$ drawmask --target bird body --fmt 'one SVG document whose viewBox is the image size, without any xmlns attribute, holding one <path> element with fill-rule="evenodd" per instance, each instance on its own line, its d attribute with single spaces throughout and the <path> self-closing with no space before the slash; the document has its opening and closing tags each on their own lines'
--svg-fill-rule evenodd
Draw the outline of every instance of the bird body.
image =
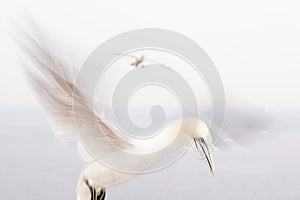
<svg viewBox="0 0 300 200">
<path fill-rule="evenodd" d="M 74 70 L 68 70 L 46 49 L 24 32 L 21 38 L 14 38 L 29 59 L 28 67 L 26 70 L 30 82 L 40 100 L 44 106 L 52 125 L 56 136 L 63 140 L 67 140 L 71 139 L 77 142 L 80 155 L 87 164 L 87 166 L 82 172 L 79 178 L 76 190 L 77 200 L 103 200 L 105 197 L 105 188 L 109 187 L 115 184 L 125 181 L 156 163 L 160 159 L 167 155 L 174 150 L 192 144 L 194 148 L 203 155 L 209 166 L 212 172 L 214 169 L 210 150 L 209 149 L 212 145 L 210 133 L 206 124 L 199 119 L 193 118 L 180 119 L 167 124 L 160 133 L 146 140 L 142 140 L 122 137 L 101 117 L 90 107 L 82 92 L 78 90 L 74 82 L 75 74 L 66 72 Z M 139 159 L 133 161 L 119 152 L 127 151 L 129 156 L 130 154 L 139 155 Z M 121 148 L 123 151 L 113 151 L 107 141 L 114 146 Z M 115 166 L 111 166 L 103 161 L 102 158 L 114 162 Z M 144 61 L 142 57 L 135 61 L 137 65 Z M 87 150 L 87 146 L 95 151 L 92 153 Z M 125 170 L 121 170 L 123 166 L 126 166 Z M 35 74 L 34 69 L 40 72 Z M 77 133 L 81 131 L 80 137 Z"/>
<path fill-rule="evenodd" d="M 209 134 L 207 126 L 200 120 L 188 118 L 181 121 L 176 121 L 171 123 L 164 129 L 162 134 L 151 140 L 139 141 L 133 142 L 132 149 L 128 150 L 131 152 L 134 152 L 142 154 L 146 154 L 150 153 L 155 150 L 163 149 L 171 140 L 176 138 L 177 141 L 171 144 L 170 151 L 178 148 L 184 146 L 195 138 L 202 137 L 202 134 Z M 90 198 L 90 193 L 89 188 L 85 182 L 87 180 L 89 181 L 89 185 L 94 188 L 106 188 L 118 183 L 126 181 L 136 175 L 135 173 L 126 172 L 122 171 L 106 166 L 100 161 L 94 161 L 83 171 L 79 178 L 77 188 L 77 200 L 85 200 Z M 165 155 L 161 154 L 158 156 L 152 157 L 152 159 L 142 160 L 134 165 L 137 169 L 142 170 L 150 165 L 155 163 L 160 158 L 165 156 L 170 152 L 166 151 Z M 108 156 L 119 161 L 120 166 L 126 164 L 122 162 L 129 162 L 126 158 L 119 157 L 118 153 L 113 153 Z M 192 128 L 195 123 L 199 124 L 199 130 L 194 133 L 199 134 L 195 136 Z M 182 129 L 180 133 L 179 133 L 177 138 L 178 129 Z"/>
<path fill-rule="evenodd" d="M 100 162 L 99 161 L 95 161 L 90 164 L 84 169 L 79 177 L 77 184 L 76 191 L 76 199 L 79 200 L 87 200 L 91 199 L 91 195 L 89 186 L 86 183 L 87 179 L 88 181 L 90 186 L 94 188 L 97 188 L 98 190 L 102 188 L 107 188 L 116 184 L 119 183 L 126 181 L 135 175 L 133 174 L 132 174 L 115 170 L 104 165 Z"/>
<path fill-rule="evenodd" d="M 144 60 L 144 56 L 140 56 L 142 57 L 133 57 L 136 59 L 131 65 L 135 66 L 136 67 L 137 67 L 142 64 L 142 63 Z"/>
<path fill-rule="evenodd" d="M 140 154 L 147 154 L 167 148 L 166 146 L 170 145 L 167 151 L 164 151 L 161 153 L 145 160 L 142 159 L 134 165 L 134 169 L 130 169 L 132 170 L 141 171 L 145 168 L 150 166 L 155 163 L 160 159 L 170 153 L 174 150 L 179 148 L 184 147 L 192 142 L 194 138 L 207 138 L 208 142 L 211 139 L 208 128 L 201 120 L 193 118 L 188 118 L 181 120 L 177 120 L 168 124 L 166 128 L 158 135 L 152 139 L 148 140 L 140 140 L 132 141 L 131 149 L 126 150 L 129 152 Z M 126 172 L 106 166 L 100 161 L 95 161 L 91 164 L 84 170 L 79 178 L 77 188 L 77 196 L 78 200 L 85 200 L 90 195 L 89 188 L 86 184 L 84 180 L 89 180 L 89 185 L 94 188 L 106 188 L 118 183 L 126 181 L 131 178 L 138 174 L 136 173 Z M 123 157 L 119 157 L 119 155 L 116 151 L 107 156 L 117 160 L 120 166 L 125 165 L 128 160 Z M 195 124 L 197 126 L 198 126 L 195 132 L 194 128 Z M 209 162 L 213 162 L 211 158 Z M 213 171 L 213 167 L 211 170 Z"/>
</svg>

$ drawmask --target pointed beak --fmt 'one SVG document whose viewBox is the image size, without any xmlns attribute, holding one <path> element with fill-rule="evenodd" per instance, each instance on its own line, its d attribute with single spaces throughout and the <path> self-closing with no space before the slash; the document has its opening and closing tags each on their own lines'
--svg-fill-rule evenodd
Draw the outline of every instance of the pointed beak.
<svg viewBox="0 0 300 200">
<path fill-rule="evenodd" d="M 194 138 L 195 145 L 198 152 L 204 155 L 204 157 L 209 167 L 212 174 L 213 174 L 214 170 L 214 166 L 212 156 L 210 152 L 207 144 L 203 138 Z"/>
</svg>

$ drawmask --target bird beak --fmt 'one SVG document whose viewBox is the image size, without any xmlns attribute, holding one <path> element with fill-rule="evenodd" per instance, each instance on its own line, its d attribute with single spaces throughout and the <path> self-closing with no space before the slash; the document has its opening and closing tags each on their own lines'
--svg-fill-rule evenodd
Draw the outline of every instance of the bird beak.
<svg viewBox="0 0 300 200">
<path fill-rule="evenodd" d="M 194 138 L 194 140 L 197 151 L 202 153 L 203 154 L 212 174 L 213 174 L 214 170 L 214 166 L 211 154 L 209 151 L 208 145 L 207 144 L 203 138 Z"/>
</svg>

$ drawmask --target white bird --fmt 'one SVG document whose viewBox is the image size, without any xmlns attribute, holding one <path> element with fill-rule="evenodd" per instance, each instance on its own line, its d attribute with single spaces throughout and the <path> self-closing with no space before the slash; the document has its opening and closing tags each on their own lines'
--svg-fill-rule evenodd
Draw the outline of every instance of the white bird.
<svg viewBox="0 0 300 200">
<path fill-rule="evenodd" d="M 122 56 L 126 56 L 134 59 L 132 63 L 129 65 L 136 67 L 140 67 L 144 68 L 145 67 L 144 63 L 145 61 L 152 64 L 157 65 L 163 66 L 166 67 L 168 67 L 164 65 L 164 64 L 157 61 L 146 58 L 145 57 L 144 55 L 138 56 L 131 54 L 114 53 L 112 55 Z"/>
<path fill-rule="evenodd" d="M 79 153 L 85 162 L 86 160 L 88 165 L 80 174 L 76 190 L 76 196 L 77 200 L 101 200 L 105 199 L 105 188 L 127 180 L 137 174 L 134 174 L 121 171 L 108 167 L 92 157 L 87 150 L 83 147 L 82 142 L 86 142 L 93 146 L 103 155 L 118 160 L 120 165 L 126 164 L 126 158 L 118 157 L 120 154 L 113 152 L 102 143 L 105 138 L 99 136 L 100 133 L 104 133 L 111 143 L 116 146 L 131 152 L 138 152 L 142 154 L 162 148 L 169 144 L 170 140 L 174 139 L 169 149 L 175 149 L 192 142 L 194 148 L 203 155 L 212 173 L 214 168 L 211 152 L 208 150 L 212 145 L 210 132 L 206 124 L 199 119 L 191 118 L 187 118 L 169 123 L 159 135 L 151 139 L 140 141 L 122 137 L 112 129 L 105 120 L 98 116 L 94 110 L 90 108 L 82 93 L 73 91 L 77 89 L 74 83 L 74 73 L 69 73 L 66 67 L 62 66 L 57 59 L 53 56 L 30 36 L 23 32 L 21 37 L 14 38 L 23 51 L 30 59 L 30 68 L 26 67 L 31 83 L 47 112 L 56 135 L 63 140 L 68 140 L 71 138 L 77 141 Z M 170 153 L 167 151 L 156 157 L 146 160 L 142 159 L 140 162 L 134 163 L 133 167 L 140 170 L 152 165 L 160 158 Z M 84 128 L 85 132 L 83 137 L 79 138 L 75 126 Z M 80 123 L 75 122 L 74 115 L 80 116 Z M 74 114 L 73 105 L 80 105 Z M 32 71 L 32 67 L 38 69 L 38 73 Z"/>
<path fill-rule="evenodd" d="M 132 66 L 139 67 L 137 66 L 142 65 L 143 67 L 142 63 L 144 60 L 145 59 L 143 55 L 139 57 L 137 57 L 133 55 L 127 55 L 132 57 L 136 60 L 132 63 L 131 64 Z"/>
</svg>

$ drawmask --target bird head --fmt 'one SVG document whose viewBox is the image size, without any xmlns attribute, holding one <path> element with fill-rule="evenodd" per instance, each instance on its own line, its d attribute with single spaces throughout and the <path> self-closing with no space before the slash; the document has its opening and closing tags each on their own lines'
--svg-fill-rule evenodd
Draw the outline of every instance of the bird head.
<svg viewBox="0 0 300 200">
<path fill-rule="evenodd" d="M 199 154 L 205 159 L 208 165 L 211 172 L 213 173 L 214 171 L 214 166 L 210 148 L 211 147 L 213 146 L 212 142 L 212 138 L 209 129 L 205 123 L 198 119 L 190 118 L 188 119 L 184 119 L 182 125 L 183 132 L 186 134 L 191 138 L 192 138 L 194 147 Z"/>
</svg>

